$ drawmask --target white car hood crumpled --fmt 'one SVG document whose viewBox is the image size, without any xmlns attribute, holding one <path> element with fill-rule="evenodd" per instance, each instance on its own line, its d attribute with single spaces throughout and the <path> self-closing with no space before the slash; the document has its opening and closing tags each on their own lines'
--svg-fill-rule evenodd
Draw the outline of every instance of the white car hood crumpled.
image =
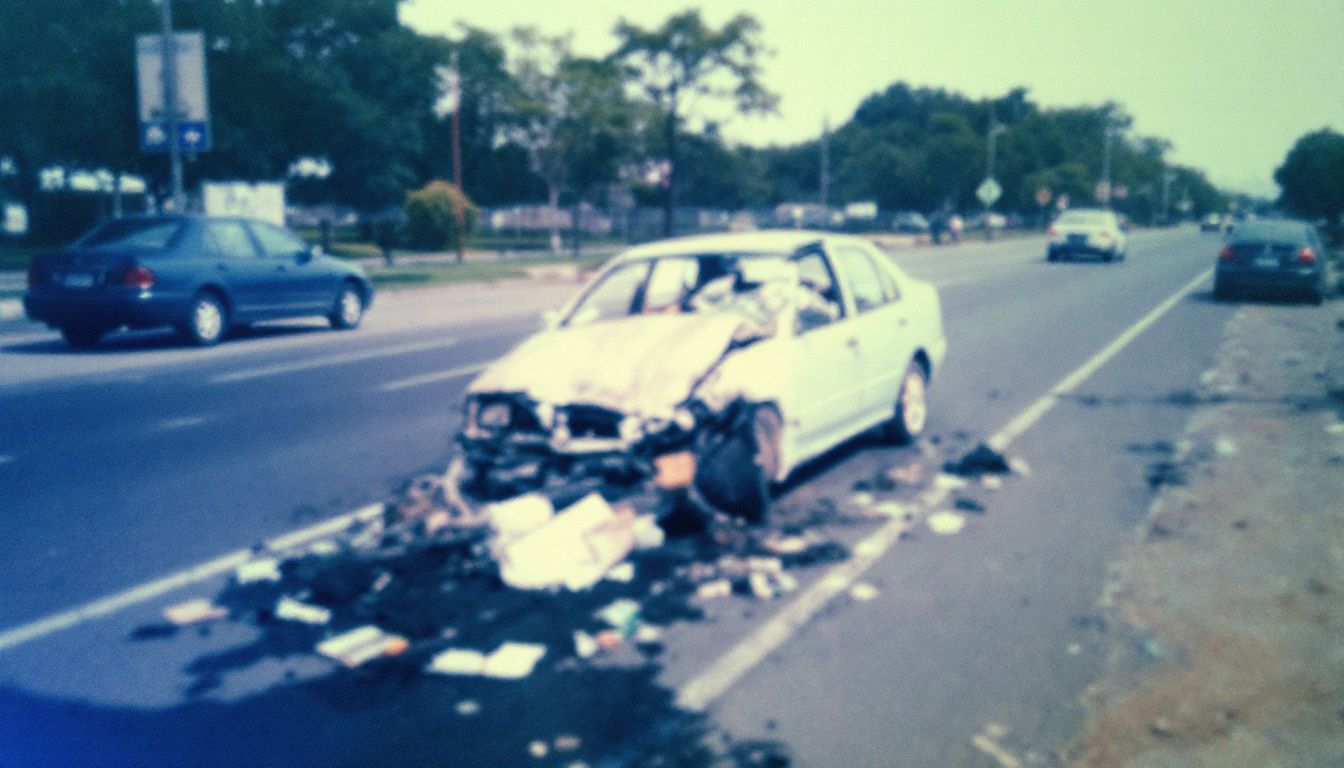
<svg viewBox="0 0 1344 768">
<path fill-rule="evenodd" d="M 666 417 L 691 394 L 691 390 L 722 357 L 745 318 L 729 312 L 635 316 L 546 331 L 532 337 L 486 369 L 469 387 L 468 393 L 502 392 L 521 393 L 539 402 L 555 404 L 593 404 L 641 417 Z"/>
</svg>

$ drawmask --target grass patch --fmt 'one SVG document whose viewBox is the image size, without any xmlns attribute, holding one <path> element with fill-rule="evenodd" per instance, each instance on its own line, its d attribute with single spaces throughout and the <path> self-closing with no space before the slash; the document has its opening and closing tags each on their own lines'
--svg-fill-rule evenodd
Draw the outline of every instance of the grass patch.
<svg viewBox="0 0 1344 768">
<path fill-rule="evenodd" d="M 526 277 L 528 273 L 522 265 L 511 262 L 468 262 L 460 264 L 411 265 L 377 270 L 370 273 L 371 280 L 379 287 L 406 287 L 475 282 L 490 282 L 507 279 Z"/>
<path fill-rule="evenodd" d="M 0 242 L 0 271 L 26 271 L 32 257 L 38 254 L 60 250 L 63 245 Z"/>
</svg>

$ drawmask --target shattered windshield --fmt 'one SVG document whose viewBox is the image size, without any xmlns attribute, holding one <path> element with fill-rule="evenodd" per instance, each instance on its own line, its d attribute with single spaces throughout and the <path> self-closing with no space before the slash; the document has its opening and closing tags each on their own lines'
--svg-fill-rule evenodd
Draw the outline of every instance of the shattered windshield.
<svg viewBox="0 0 1344 768">
<path fill-rule="evenodd" d="M 562 324 L 572 326 L 637 315 L 730 312 L 741 314 L 760 334 L 773 335 L 776 317 L 788 303 L 788 287 L 797 283 L 797 271 L 788 254 L 732 253 L 682 255 L 626 262 L 609 271 L 583 295 Z"/>
</svg>

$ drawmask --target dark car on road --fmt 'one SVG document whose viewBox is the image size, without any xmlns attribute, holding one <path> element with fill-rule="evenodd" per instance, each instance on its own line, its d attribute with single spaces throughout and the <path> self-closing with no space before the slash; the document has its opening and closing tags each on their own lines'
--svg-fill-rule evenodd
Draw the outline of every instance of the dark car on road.
<svg viewBox="0 0 1344 768">
<path fill-rule="evenodd" d="M 350 329 L 358 326 L 373 297 L 373 286 L 360 266 L 325 255 L 285 228 L 259 220 L 183 215 L 118 218 L 102 223 L 62 252 L 37 256 L 30 264 L 24 306 L 28 317 L 57 329 L 73 347 L 92 347 L 110 331 L 174 326 L 190 343 L 204 347 L 218 342 L 230 328 L 261 321 L 308 316 L 326 317 L 335 329 Z"/>
<path fill-rule="evenodd" d="M 1314 304 L 1322 303 L 1326 290 L 1325 250 L 1319 235 L 1313 226 L 1304 221 L 1259 219 L 1235 225 L 1216 259 L 1213 295 L 1219 299 L 1227 299 L 1238 293 L 1253 290 L 1286 291 L 1303 296 Z"/>
</svg>

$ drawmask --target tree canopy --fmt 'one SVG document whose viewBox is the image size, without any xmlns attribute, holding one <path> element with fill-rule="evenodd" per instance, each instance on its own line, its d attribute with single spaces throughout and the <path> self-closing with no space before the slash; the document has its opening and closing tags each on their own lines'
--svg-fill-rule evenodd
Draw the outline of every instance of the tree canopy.
<svg viewBox="0 0 1344 768">
<path fill-rule="evenodd" d="M 1297 214 L 1313 219 L 1326 219 L 1332 239 L 1338 240 L 1344 232 L 1344 136 L 1327 128 L 1299 137 L 1273 176 L 1281 188 L 1280 205 Z"/>
</svg>

